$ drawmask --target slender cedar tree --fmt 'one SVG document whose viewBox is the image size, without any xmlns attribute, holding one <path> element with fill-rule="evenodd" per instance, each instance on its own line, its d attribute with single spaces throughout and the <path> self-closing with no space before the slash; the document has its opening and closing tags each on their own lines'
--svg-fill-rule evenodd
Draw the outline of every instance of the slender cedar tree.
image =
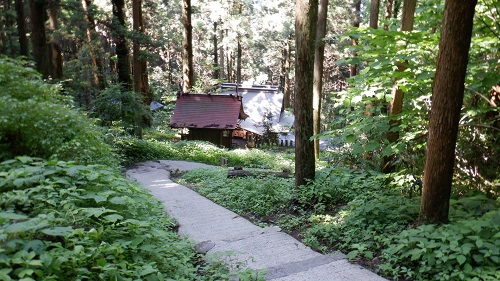
<svg viewBox="0 0 500 281">
<path fill-rule="evenodd" d="M 16 20 L 17 24 L 17 28 L 19 36 L 20 51 L 20 55 L 27 57 L 28 57 L 29 53 L 29 49 L 28 40 L 26 34 L 26 26 L 23 0 L 15 0 Z"/>
<path fill-rule="evenodd" d="M 182 59 L 183 81 L 182 92 L 187 93 L 194 85 L 194 76 L 193 57 L 192 34 L 192 30 L 191 15 L 192 11 L 191 4 L 191 0 L 183 0 L 183 9 L 182 13 L 183 27 L 183 42 Z"/>
<path fill-rule="evenodd" d="M 125 4 L 124 0 L 112 0 L 113 22 L 113 29 L 115 40 L 117 60 L 117 64 L 118 82 L 123 84 L 125 88 L 131 90 L 132 86 L 132 81 L 130 68 L 130 64 L 129 51 L 127 42 L 126 38 L 125 11 Z"/>
<path fill-rule="evenodd" d="M 427 147 L 422 198 L 420 209 L 420 222 L 425 223 L 448 223 L 449 205 L 453 173 L 456 144 L 460 114 L 464 95 L 464 84 L 472 32 L 474 10 L 478 0 L 446 0 L 444 11 L 442 31 L 440 40 L 437 67 L 432 94 L 432 105 L 429 122 L 428 142 Z"/>
<path fill-rule="evenodd" d="M 47 40 L 45 29 L 45 19 L 47 15 L 47 4 L 46 0 L 29 0 L 29 7 L 30 13 L 29 13 L 31 33 L 31 39 L 33 51 L 33 55 L 36 65 L 37 70 L 47 79 L 50 75 L 48 51 Z"/>
<path fill-rule="evenodd" d="M 314 63 L 314 75 L 313 98 L 313 109 L 314 135 L 319 134 L 321 127 L 321 103 L 322 97 L 323 75 L 324 49 L 325 45 L 323 40 L 326 34 L 327 13 L 328 5 L 328 0 L 319 0 L 318 15 L 318 22 L 317 26 L 316 39 Z M 319 139 L 317 137 L 314 141 L 314 151 L 315 159 L 318 160 L 320 151 L 319 143 Z"/>
<path fill-rule="evenodd" d="M 295 119 L 295 135 L 296 139 L 295 152 L 295 186 L 305 185 L 308 179 L 314 179 L 315 174 L 314 144 L 310 139 L 313 134 L 313 108 L 312 104 L 314 68 L 314 54 L 318 13 L 318 0 L 296 0 L 296 18 L 295 22 L 296 42 L 295 83 L 295 99 L 294 103 Z"/>
</svg>

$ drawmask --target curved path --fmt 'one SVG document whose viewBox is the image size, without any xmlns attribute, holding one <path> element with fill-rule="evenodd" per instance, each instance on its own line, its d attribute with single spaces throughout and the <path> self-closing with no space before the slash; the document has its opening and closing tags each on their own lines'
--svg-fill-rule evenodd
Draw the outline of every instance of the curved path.
<svg viewBox="0 0 500 281">
<path fill-rule="evenodd" d="M 358 265 L 349 263 L 343 254 L 337 253 L 326 255 L 315 252 L 291 236 L 280 231 L 279 227 L 267 227 L 263 228 L 255 225 L 235 213 L 216 204 L 188 188 L 173 182 L 169 179 L 171 171 L 185 171 L 198 168 L 219 168 L 211 165 L 180 161 L 161 160 L 141 163 L 127 168 L 127 176 L 136 179 L 156 197 L 163 202 L 168 213 L 179 222 L 179 234 L 188 237 L 196 243 L 196 249 L 210 257 L 221 259 L 234 269 L 248 267 L 258 271 L 263 270 L 267 272 L 264 279 L 278 281 L 303 281 L 314 280 L 351 281 L 355 280 L 372 281 L 387 280 Z"/>
</svg>

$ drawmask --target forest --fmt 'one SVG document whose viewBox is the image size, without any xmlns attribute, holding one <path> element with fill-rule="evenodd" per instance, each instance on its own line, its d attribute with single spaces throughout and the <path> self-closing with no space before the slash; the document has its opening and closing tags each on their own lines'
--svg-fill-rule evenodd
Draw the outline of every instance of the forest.
<svg viewBox="0 0 500 281">
<path fill-rule="evenodd" d="M 228 159 L 228 166 L 242 166 L 252 171 L 291 169 L 294 178 L 267 176 L 243 179 L 227 179 L 228 168 L 189 171 L 175 176 L 175 180 L 259 225 L 277 225 L 313 249 L 325 253 L 342 250 L 351 260 L 390 280 L 500 280 L 500 2 L 495 0 L 270 0 L 162 0 L 103 1 L 81 0 L 3 0 L 0 9 L 0 280 L 228 280 L 236 273 L 241 281 L 258 279 L 244 269 L 235 273 L 222 264 L 206 262 L 190 242 L 176 235 L 176 221 L 165 214 L 161 204 L 142 187 L 124 177 L 123 170 L 134 163 L 151 160 L 174 159 L 218 165 L 221 157 Z M 284 107 L 295 115 L 295 149 L 270 143 L 255 149 L 226 149 L 207 142 L 179 140 L 179 130 L 169 126 L 177 97 L 188 93 L 211 94 L 222 82 L 278 85 L 283 94 Z M 152 101 L 162 103 L 161 109 L 151 110 Z M 320 150 L 319 141 L 328 144 Z"/>
</svg>

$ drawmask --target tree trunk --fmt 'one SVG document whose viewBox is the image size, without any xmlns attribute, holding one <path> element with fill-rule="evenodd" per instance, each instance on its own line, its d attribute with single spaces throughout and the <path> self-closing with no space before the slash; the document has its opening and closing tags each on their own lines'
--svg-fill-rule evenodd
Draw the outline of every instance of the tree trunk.
<svg viewBox="0 0 500 281">
<path fill-rule="evenodd" d="M 93 0 L 81 0 L 82 6 L 83 11 L 86 24 L 86 37 L 88 45 L 89 45 L 90 51 L 91 62 L 93 70 L 93 82 L 95 87 L 99 89 L 104 89 L 106 85 L 105 84 L 104 72 L 102 62 L 94 45 L 95 29 L 95 22 L 92 14 L 90 13 L 89 8 Z"/>
<path fill-rule="evenodd" d="M 287 108 L 291 108 L 292 105 L 291 100 L 292 100 L 290 86 L 290 78 L 291 56 L 291 43 L 289 39 L 286 42 L 286 46 L 284 56 L 284 86 L 283 90 L 284 92 L 283 105 L 284 109 Z"/>
<path fill-rule="evenodd" d="M 182 58 L 183 80 L 183 93 L 188 93 L 194 85 L 194 77 L 193 56 L 192 35 L 191 12 L 191 0 L 183 0 L 183 6 L 182 19 L 184 28 L 183 29 L 183 47 Z"/>
<path fill-rule="evenodd" d="M 226 78 L 225 63 L 225 47 L 223 44 L 219 49 L 219 62 L 220 60 L 219 67 L 219 77 L 220 79 L 224 79 Z M 223 42 L 224 36 L 224 30 L 221 29 L 219 32 L 220 40 L 220 42 Z"/>
<path fill-rule="evenodd" d="M 324 50 L 325 45 L 323 40 L 326 34 L 328 0 L 319 0 L 318 17 L 318 21 L 316 35 L 315 46 L 314 69 L 313 96 L 313 121 L 314 125 L 313 130 L 313 135 L 319 134 L 321 130 L 321 105 L 323 80 L 323 72 Z M 320 151 L 319 140 L 317 137 L 314 141 L 314 150 L 315 160 L 318 161 Z"/>
<path fill-rule="evenodd" d="M 237 44 L 237 48 L 236 73 L 236 82 L 237 84 L 241 84 L 241 78 L 242 60 L 242 51 L 240 39 L 240 35 L 238 38 Z"/>
<path fill-rule="evenodd" d="M 313 180 L 315 176 L 314 144 L 310 139 L 313 134 L 313 108 L 312 104 L 314 71 L 314 54 L 318 13 L 318 0 L 296 0 L 296 18 L 295 22 L 296 42 L 295 83 L 295 100 L 294 104 L 295 120 L 295 136 L 296 140 L 295 149 L 295 186 L 305 185 L 308 179 Z"/>
<path fill-rule="evenodd" d="M 125 5 L 124 0 L 112 0 L 113 8 L 113 21 L 115 40 L 117 60 L 117 65 L 116 65 L 118 76 L 118 82 L 123 84 L 125 88 L 130 90 L 132 87 L 132 80 L 130 70 L 130 63 L 129 52 L 126 38 L 125 34 L 126 32 L 125 17 L 126 19 L 125 9 Z"/>
<path fill-rule="evenodd" d="M 353 24 L 353 27 L 358 28 L 360 27 L 361 17 L 361 1 L 359 0 L 355 0 L 354 5 L 354 10 L 355 16 Z M 350 66 L 350 77 L 356 76 L 357 72 L 357 65 L 355 64 Z M 352 43 L 352 46 L 357 46 L 357 40 L 353 39 L 351 39 Z M 355 57 L 357 56 L 357 52 L 353 51 L 351 56 Z"/>
<path fill-rule="evenodd" d="M 424 177 L 422 199 L 420 209 L 420 222 L 425 223 L 448 223 L 449 204 L 454 166 L 455 151 L 461 108 L 463 102 L 465 78 L 472 32 L 474 11 L 477 0 L 446 0 L 444 9 L 443 24 L 439 47 L 437 66 L 432 95 L 432 104 L 429 121 L 429 128 Z"/>
<path fill-rule="evenodd" d="M 45 32 L 45 21 L 47 16 L 46 11 L 47 4 L 45 0 L 29 0 L 30 16 L 31 38 L 33 50 L 33 57 L 34 57 L 37 69 L 43 76 L 44 78 L 48 78 L 50 74 L 49 68 L 49 64 L 47 48 L 47 40 Z"/>
<path fill-rule="evenodd" d="M 379 12 L 380 8 L 380 0 L 371 0 L 370 11 L 370 27 L 374 29 L 378 29 Z"/>
<path fill-rule="evenodd" d="M 59 45 L 57 36 L 58 28 L 58 16 L 59 12 L 58 11 L 59 7 L 55 6 L 57 4 L 53 3 L 49 8 L 49 28 L 51 32 L 51 38 L 49 41 L 49 52 L 48 52 L 50 60 L 50 72 L 53 79 L 63 79 L 63 62 L 62 58 L 61 49 Z"/>
<path fill-rule="evenodd" d="M 142 100 L 145 106 L 149 107 L 151 100 L 149 89 L 147 70 L 147 61 L 145 57 L 141 56 L 141 46 L 140 37 L 136 36 L 133 42 L 133 67 L 134 87 L 134 91 L 138 94 L 142 95 Z M 142 0 L 132 0 L 133 18 L 133 28 L 137 35 L 140 34 L 144 34 L 144 28 L 142 12 Z M 136 124 L 135 135 L 142 139 L 142 126 L 151 126 L 151 121 L 149 117 L 140 115 L 141 116 L 136 116 Z"/>
<path fill-rule="evenodd" d="M 18 34 L 19 38 L 20 50 L 20 55 L 26 57 L 30 56 L 29 55 L 29 51 L 28 40 L 26 34 L 26 26 L 24 10 L 24 5 L 23 0 L 15 0 L 16 18 Z"/>
<path fill-rule="evenodd" d="M 219 79 L 220 77 L 220 71 L 218 63 L 219 59 L 218 58 L 218 47 L 217 28 L 217 23 L 218 22 L 214 21 L 213 26 L 213 48 L 214 46 L 213 53 L 213 78 L 215 79 Z"/>
<path fill-rule="evenodd" d="M 388 23 L 391 18 L 392 15 L 393 5 L 394 0 L 387 0 L 386 5 L 385 17 L 384 30 L 388 30 Z"/>
<path fill-rule="evenodd" d="M 388 111 L 388 116 L 393 116 L 401 113 L 403 108 L 404 93 L 397 85 L 397 80 L 394 80 L 392 90 L 392 99 L 389 104 Z M 403 18 L 401 24 L 401 31 L 413 31 L 414 15 L 417 0 L 404 0 L 403 9 Z M 399 126 L 401 120 L 397 119 L 390 120 L 390 129 L 386 133 L 387 140 L 391 143 L 396 143 L 399 139 L 399 131 L 391 130 L 395 127 Z M 395 157 L 394 153 L 383 158 L 382 167 L 383 173 L 390 173 L 394 171 L 395 167 L 393 164 Z M 397 68 L 396 72 L 403 72 L 406 70 L 408 62 L 404 61 L 405 62 L 396 62 Z"/>
</svg>

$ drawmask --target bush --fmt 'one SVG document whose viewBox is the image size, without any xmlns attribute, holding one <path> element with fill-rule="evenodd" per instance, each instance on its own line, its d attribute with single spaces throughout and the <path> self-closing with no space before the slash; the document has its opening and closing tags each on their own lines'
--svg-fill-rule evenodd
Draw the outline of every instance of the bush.
<svg viewBox="0 0 500 281">
<path fill-rule="evenodd" d="M 211 169 L 208 170 L 200 169 L 198 170 L 188 171 L 182 178 L 182 182 L 194 185 L 195 190 L 202 195 L 227 208 L 247 217 L 258 217 L 262 218 L 277 215 L 289 206 L 293 196 L 293 179 L 278 178 L 270 176 L 261 178 L 257 177 L 234 178 L 228 180 L 226 168 L 217 170 Z"/>
<path fill-rule="evenodd" d="M 3 245 L 0 255 L 0 279 L 5 280 L 27 278 L 38 280 L 107 280 L 111 279 L 130 280 L 162 280 L 168 278 L 179 280 L 195 280 L 196 269 L 194 265 L 198 260 L 191 244 L 178 238 L 171 230 L 175 225 L 173 221 L 165 217 L 161 203 L 153 198 L 145 189 L 123 178 L 104 166 L 80 166 L 60 161 L 43 161 L 25 157 L 0 163 L 0 188 L 3 200 L 0 205 L 0 235 Z"/>
<path fill-rule="evenodd" d="M 196 141 L 162 142 L 154 140 L 141 140 L 130 137 L 120 137 L 115 140 L 116 150 L 122 157 L 124 166 L 148 160 L 159 160 L 164 159 L 193 161 L 213 165 L 220 165 L 220 158 L 224 157 L 228 159 L 228 165 L 233 166 L 239 165 L 245 167 L 256 167 L 278 169 L 286 168 L 290 169 L 293 163 L 291 156 L 264 151 L 255 149 L 251 150 L 242 149 L 234 150 L 229 150 L 224 148 L 220 148 L 211 143 L 202 141 Z"/>
<path fill-rule="evenodd" d="M 385 274 L 394 278 L 411 278 L 415 280 L 500 280 L 500 274 L 498 270 L 500 266 L 500 212 L 498 203 L 482 195 L 467 197 L 452 201 L 452 210 L 457 220 L 445 225 L 422 225 L 414 229 L 405 230 L 393 237 L 393 241 L 382 253 L 382 257 L 385 262 L 380 266 L 380 270 Z M 476 210 L 463 207 L 465 206 L 477 206 Z M 463 212 L 466 208 L 470 213 Z"/>
<path fill-rule="evenodd" d="M 27 155 L 35 157 L 48 158 L 52 157 L 64 160 L 76 161 L 82 164 L 100 163 L 113 166 L 117 166 L 116 156 L 112 154 L 110 146 L 104 143 L 104 135 L 98 127 L 82 113 L 71 107 L 71 101 L 58 94 L 56 87 L 45 83 L 35 71 L 20 62 L 8 59 L 0 58 L 0 112 L 2 112 L 0 119 L 0 161 L 10 159 L 16 156 Z"/>
</svg>

